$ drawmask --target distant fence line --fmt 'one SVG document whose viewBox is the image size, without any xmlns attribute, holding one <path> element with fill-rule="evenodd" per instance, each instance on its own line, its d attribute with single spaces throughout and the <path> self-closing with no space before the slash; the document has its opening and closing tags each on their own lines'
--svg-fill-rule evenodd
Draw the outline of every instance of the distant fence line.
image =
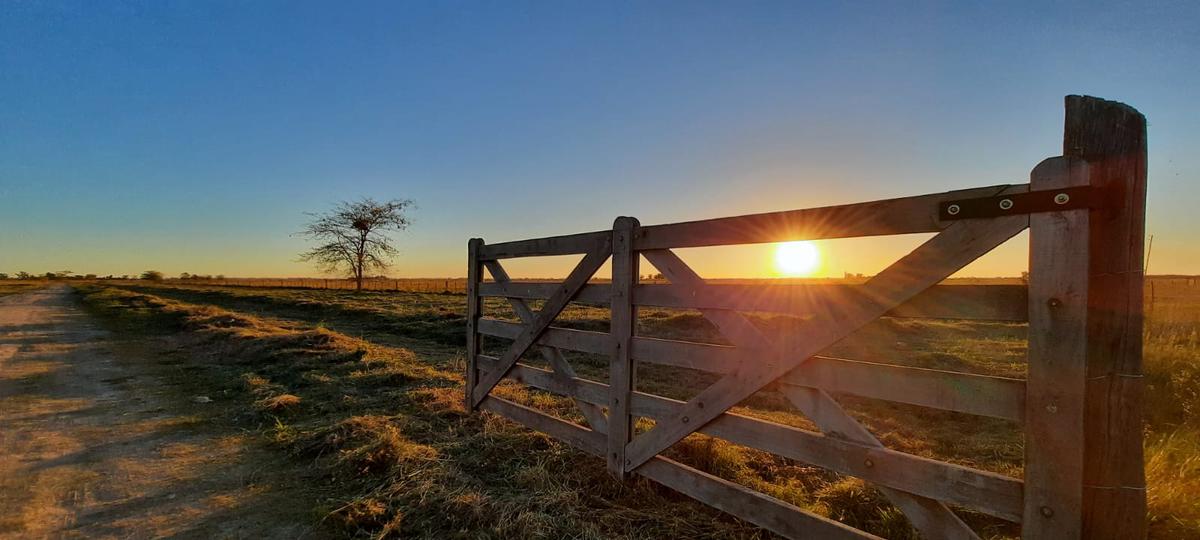
<svg viewBox="0 0 1200 540">
<path fill-rule="evenodd" d="M 245 287 L 303 288 L 314 289 L 336 289 L 353 290 L 357 287 L 353 280 L 336 278 L 224 278 L 222 279 L 169 279 L 170 283 Z M 372 279 L 363 281 L 363 290 L 380 291 L 419 292 L 438 293 L 443 292 L 466 293 L 467 278 L 399 278 L 397 279 Z"/>
</svg>

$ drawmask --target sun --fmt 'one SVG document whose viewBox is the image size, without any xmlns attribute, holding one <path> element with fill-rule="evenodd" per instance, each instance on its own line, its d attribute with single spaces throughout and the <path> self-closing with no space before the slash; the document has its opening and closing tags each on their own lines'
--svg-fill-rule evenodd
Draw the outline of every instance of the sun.
<svg viewBox="0 0 1200 540">
<path fill-rule="evenodd" d="M 776 248 L 775 259 L 778 270 L 783 274 L 793 276 L 807 276 L 816 271 L 820 262 L 820 252 L 812 242 L 806 241 L 794 241 L 779 244 Z"/>
</svg>

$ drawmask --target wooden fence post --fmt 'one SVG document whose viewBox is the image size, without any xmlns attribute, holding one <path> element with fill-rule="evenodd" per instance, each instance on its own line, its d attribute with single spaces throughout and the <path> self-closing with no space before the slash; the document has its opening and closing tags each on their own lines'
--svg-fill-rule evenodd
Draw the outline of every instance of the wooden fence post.
<svg viewBox="0 0 1200 540">
<path fill-rule="evenodd" d="M 478 378 L 478 368 L 477 363 L 480 350 L 480 339 L 478 331 L 478 324 L 482 311 L 482 302 L 478 290 L 478 286 L 482 279 L 482 264 L 479 258 L 479 252 L 483 244 L 483 240 L 479 238 L 471 238 L 468 244 L 467 321 L 467 340 L 465 386 L 465 405 L 468 411 L 476 409 L 472 398 Z"/>
<path fill-rule="evenodd" d="M 1084 96 L 1067 96 L 1063 155 L 1083 158 L 1088 162 L 1090 183 L 1096 189 L 1100 204 L 1090 211 L 1090 253 L 1088 277 L 1088 331 L 1086 408 L 1084 426 L 1086 449 L 1083 470 L 1084 512 L 1083 537 L 1088 538 L 1137 539 L 1146 537 L 1146 503 L 1142 427 L 1143 256 L 1147 160 L 1146 147 L 1146 121 L 1142 114 L 1125 104 Z"/>
<path fill-rule="evenodd" d="M 636 371 L 630 351 L 636 327 L 636 308 L 632 302 L 633 289 L 638 279 L 639 255 L 632 247 L 639 225 L 638 219 L 630 217 L 619 217 L 614 221 L 612 249 L 611 317 L 610 330 L 612 349 L 610 364 L 610 397 L 608 423 L 608 469 L 620 479 L 624 479 L 629 472 L 626 466 L 625 449 L 631 439 L 633 419 L 630 410 Z"/>
<path fill-rule="evenodd" d="M 1085 209 L 1030 214 L 1028 305 L 1029 309 L 1028 366 L 1025 417 L 1025 483 L 1022 537 L 1028 539 L 1079 539 L 1082 531 L 1085 390 L 1087 370 L 1088 264 L 1089 211 Z M 1058 157 L 1044 160 L 1031 172 L 1030 189 L 1037 192 L 1088 185 L 1087 164 L 1079 158 Z"/>
</svg>

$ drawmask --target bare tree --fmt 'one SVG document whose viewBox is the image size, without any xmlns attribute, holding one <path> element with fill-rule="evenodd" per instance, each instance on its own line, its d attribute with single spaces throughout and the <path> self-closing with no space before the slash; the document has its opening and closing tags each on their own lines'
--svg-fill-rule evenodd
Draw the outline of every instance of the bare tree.
<svg viewBox="0 0 1200 540">
<path fill-rule="evenodd" d="M 301 260 L 313 262 L 329 273 L 344 272 L 350 274 L 356 281 L 356 290 L 362 291 L 364 274 L 369 270 L 386 271 L 397 251 L 387 233 L 403 231 L 410 225 L 411 221 L 404 212 L 413 206 L 413 201 L 404 199 L 379 202 L 369 198 L 353 202 L 341 202 L 331 211 L 321 214 L 308 214 L 312 219 L 299 234 L 320 244 L 299 256 Z"/>
</svg>

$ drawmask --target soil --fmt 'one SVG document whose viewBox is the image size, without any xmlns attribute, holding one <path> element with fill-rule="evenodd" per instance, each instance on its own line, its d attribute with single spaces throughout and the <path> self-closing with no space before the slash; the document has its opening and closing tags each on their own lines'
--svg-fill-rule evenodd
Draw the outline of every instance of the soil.
<svg viewBox="0 0 1200 540">
<path fill-rule="evenodd" d="M 220 395 L 208 395 L 179 376 L 180 366 L 162 346 L 118 337 L 106 331 L 82 309 L 70 287 L 60 286 L 0 298 L 0 538 L 147 538 L 156 537 L 237 538 L 324 538 L 318 513 L 320 489 L 310 471 L 265 444 L 260 437 L 228 421 L 238 404 Z"/>
</svg>

